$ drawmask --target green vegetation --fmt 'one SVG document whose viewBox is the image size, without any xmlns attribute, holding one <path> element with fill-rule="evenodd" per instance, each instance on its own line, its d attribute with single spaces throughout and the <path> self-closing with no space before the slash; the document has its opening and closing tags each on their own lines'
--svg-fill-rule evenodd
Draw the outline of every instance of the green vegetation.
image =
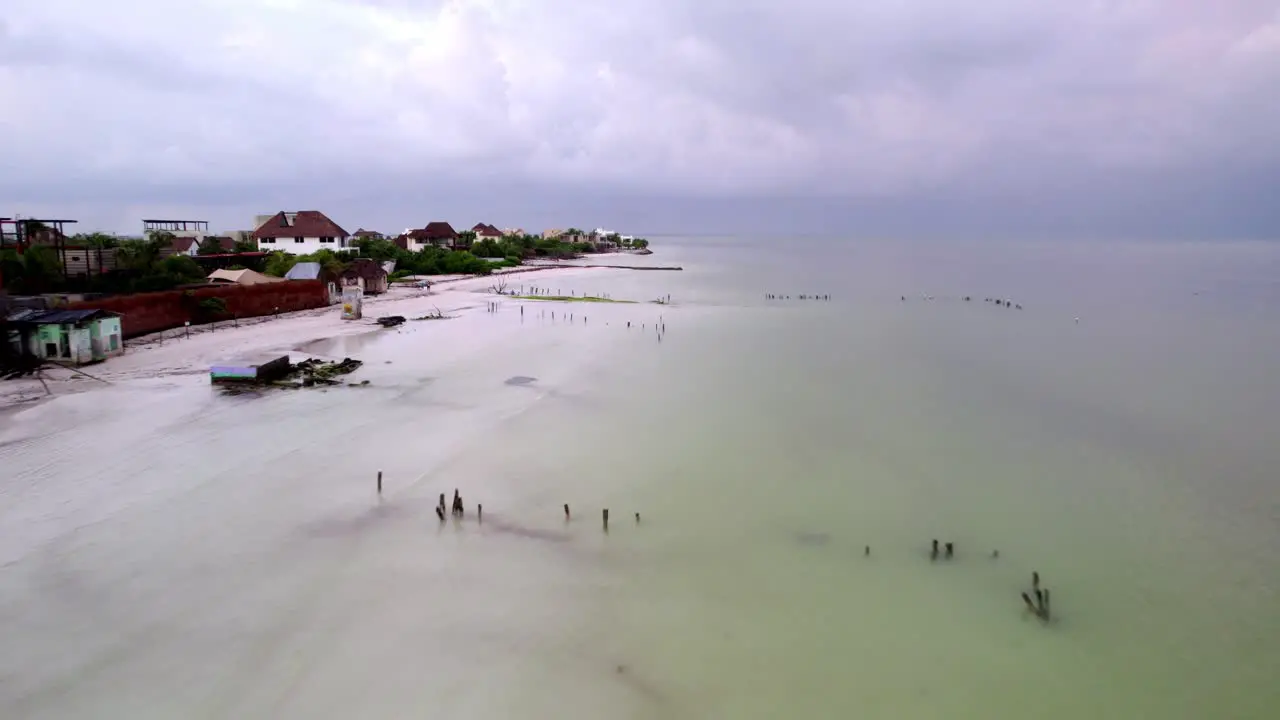
<svg viewBox="0 0 1280 720">
<path fill-rule="evenodd" d="M 65 280 L 57 249 L 44 245 L 31 246 L 20 256 L 13 249 L 0 253 L 0 269 L 7 287 L 13 292 L 34 294 L 62 291 L 70 288 L 95 292 L 120 293 L 166 290 L 179 285 L 203 281 L 207 273 L 193 260 L 185 255 L 162 257 L 162 251 L 168 248 L 173 238 L 167 233 L 157 233 L 145 240 L 122 240 L 96 232 L 90 235 L 69 237 L 67 244 L 83 245 L 104 250 L 114 248 L 116 269 L 110 272 L 92 275 L 87 280 L 79 279 L 70 284 Z"/>
<path fill-rule="evenodd" d="M 74 289 L 82 291 L 117 293 L 158 291 L 204 280 L 206 271 L 191 258 L 184 255 L 165 256 L 175 237 L 168 232 L 152 232 L 144 239 L 122 239 L 103 233 L 80 234 L 67 238 L 67 245 L 115 251 L 115 271 L 66 280 L 55 248 L 44 245 L 30 246 L 22 256 L 10 248 L 0 252 L 0 272 L 12 292 L 36 294 Z M 386 239 L 360 239 L 352 250 L 341 252 L 322 250 L 308 256 L 295 256 L 279 251 L 268 254 L 262 266 L 265 274 L 282 277 L 298 262 L 315 261 L 334 274 L 341 273 L 356 256 L 382 261 L 395 260 L 396 268 L 390 279 L 398 282 L 410 276 L 450 274 L 487 275 L 497 268 L 518 266 L 525 260 L 535 258 L 568 259 L 597 251 L 595 244 L 529 235 L 509 236 L 496 240 L 475 241 L 474 232 L 459 233 L 459 244 L 469 250 L 450 250 L 431 246 L 413 253 Z M 205 239 L 198 248 L 200 255 L 225 253 L 224 249 L 213 239 Z M 646 239 L 622 240 L 616 235 L 610 238 L 625 248 L 641 249 L 649 246 Z M 253 242 L 237 241 L 232 252 L 251 252 L 256 250 Z M 526 299 L 606 302 L 602 299 L 538 297 Z M 582 230 L 570 228 L 563 237 L 573 239 L 586 237 Z"/>
<path fill-rule="evenodd" d="M 4 279 L 5 285 L 11 292 L 35 294 L 57 290 L 62 284 L 62 270 L 56 249 L 44 246 L 31 246 L 21 256 L 14 249 L 6 249 L 0 253 L 0 274 Z"/>
<path fill-rule="evenodd" d="M 224 251 L 219 241 L 216 237 L 210 236 L 202 240 L 199 244 L 197 249 L 198 255 L 211 255 L 222 254 Z"/>
</svg>

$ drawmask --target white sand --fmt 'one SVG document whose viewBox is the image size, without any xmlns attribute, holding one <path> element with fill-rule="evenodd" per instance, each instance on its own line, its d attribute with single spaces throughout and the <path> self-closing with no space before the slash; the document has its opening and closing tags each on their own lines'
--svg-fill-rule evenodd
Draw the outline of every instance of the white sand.
<svg viewBox="0 0 1280 720">
<path fill-rule="evenodd" d="M 208 373 L 211 364 L 298 352 L 294 348 L 314 340 L 369 332 L 378 329 L 374 318 L 398 314 L 410 319 L 439 311 L 454 318 L 448 324 L 473 322 L 483 315 L 493 287 L 505 281 L 509 290 L 518 288 L 525 273 L 551 273 L 559 277 L 612 272 L 604 269 L 577 267 L 567 264 L 512 268 L 488 277 L 462 276 L 431 276 L 432 288 L 428 290 L 394 285 L 385 295 L 365 297 L 362 321 L 342 321 L 340 305 L 288 313 L 272 318 L 256 318 L 239 322 L 238 328 L 226 323 L 192 328 L 188 337 L 181 329 L 130 339 L 123 355 L 81 369 L 86 373 L 110 383 L 171 375 Z M 50 396 L 38 379 L 25 378 L 0 382 L 0 410 L 24 405 Z M 102 388 L 106 385 L 69 370 L 55 368 L 44 371 L 44 380 L 53 396 Z"/>
</svg>

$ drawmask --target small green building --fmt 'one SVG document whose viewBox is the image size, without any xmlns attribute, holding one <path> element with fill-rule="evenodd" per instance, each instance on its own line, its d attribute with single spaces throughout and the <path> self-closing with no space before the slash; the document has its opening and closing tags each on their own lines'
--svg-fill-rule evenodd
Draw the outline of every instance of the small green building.
<svg viewBox="0 0 1280 720">
<path fill-rule="evenodd" d="M 36 357 L 77 365 L 96 362 L 124 353 L 120 314 L 95 308 L 79 310 L 20 310 L 9 315 L 8 319 L 10 326 L 17 334 L 17 345 Z"/>
</svg>

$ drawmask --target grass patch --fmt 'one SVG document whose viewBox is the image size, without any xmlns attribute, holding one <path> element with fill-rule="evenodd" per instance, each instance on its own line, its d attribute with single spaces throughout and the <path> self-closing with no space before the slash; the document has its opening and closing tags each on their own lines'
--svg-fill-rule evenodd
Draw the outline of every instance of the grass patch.
<svg viewBox="0 0 1280 720">
<path fill-rule="evenodd" d="M 515 299 L 543 301 L 570 302 L 605 303 L 635 304 L 636 301 L 626 300 L 621 300 L 587 296 L 552 296 L 530 295 L 516 295 L 514 296 L 508 296 Z"/>
</svg>

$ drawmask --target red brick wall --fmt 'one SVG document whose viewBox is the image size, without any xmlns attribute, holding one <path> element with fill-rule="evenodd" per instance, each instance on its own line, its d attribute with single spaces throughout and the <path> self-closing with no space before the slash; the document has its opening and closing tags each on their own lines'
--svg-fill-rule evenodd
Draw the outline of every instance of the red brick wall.
<svg viewBox="0 0 1280 720">
<path fill-rule="evenodd" d="M 282 282 L 253 285 L 219 285 L 185 291 L 172 291 L 116 296 L 68 304 L 68 309 L 96 308 L 122 313 L 122 334 L 127 338 L 181 326 L 188 321 L 195 323 L 197 318 L 192 315 L 196 304 L 203 298 L 218 297 L 223 299 L 230 315 L 242 318 L 270 315 L 278 308 L 280 312 L 322 307 L 328 303 L 327 287 L 318 280 L 292 280 Z M 195 299 L 184 299 L 184 293 L 190 293 Z"/>
</svg>

